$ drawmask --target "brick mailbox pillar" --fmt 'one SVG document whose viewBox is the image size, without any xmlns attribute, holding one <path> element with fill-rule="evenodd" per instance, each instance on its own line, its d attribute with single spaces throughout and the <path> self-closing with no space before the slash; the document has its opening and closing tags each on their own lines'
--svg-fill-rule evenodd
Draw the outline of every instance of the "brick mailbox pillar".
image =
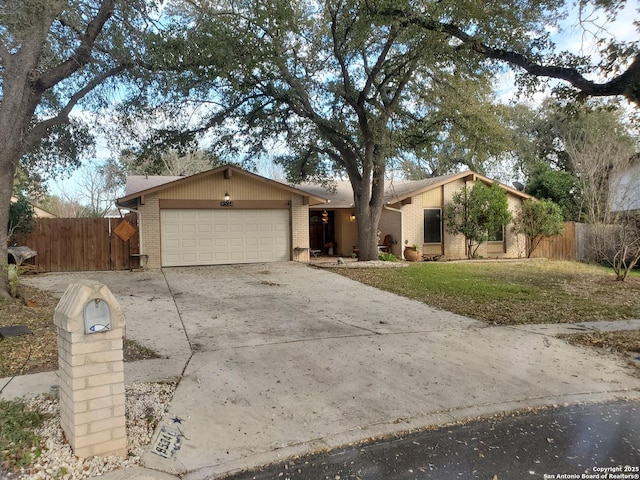
<svg viewBox="0 0 640 480">
<path fill-rule="evenodd" d="M 110 455 L 127 456 L 127 444 L 125 422 L 125 405 L 123 351 L 124 315 L 117 301 L 106 286 L 98 282 L 82 280 L 69 285 L 57 306 L 54 315 L 54 322 L 57 327 L 60 389 L 60 418 L 62 428 L 76 455 L 81 458 Z"/>
</svg>

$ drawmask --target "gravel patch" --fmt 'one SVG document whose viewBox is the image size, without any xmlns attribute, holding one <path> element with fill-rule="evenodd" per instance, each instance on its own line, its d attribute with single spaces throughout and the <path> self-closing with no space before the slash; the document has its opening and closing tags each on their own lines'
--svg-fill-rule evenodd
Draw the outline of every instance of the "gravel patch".
<svg viewBox="0 0 640 480">
<path fill-rule="evenodd" d="M 126 423 L 128 457 L 124 458 L 112 456 L 78 459 L 65 439 L 60 425 L 59 402 L 46 395 L 33 398 L 27 402 L 28 408 L 36 409 L 51 416 L 36 433 L 41 439 L 41 454 L 29 467 L 21 469 L 19 473 L 6 476 L 12 479 L 39 479 L 79 480 L 102 475 L 110 471 L 132 467 L 138 465 L 145 448 L 151 441 L 155 427 L 167 410 L 176 387 L 176 383 L 140 383 L 126 386 Z"/>
<path fill-rule="evenodd" d="M 393 262 L 380 260 L 362 261 L 345 261 L 344 263 L 340 263 L 337 261 L 312 263 L 313 266 L 324 268 L 387 268 L 408 267 L 411 262 L 401 261 Z"/>
</svg>

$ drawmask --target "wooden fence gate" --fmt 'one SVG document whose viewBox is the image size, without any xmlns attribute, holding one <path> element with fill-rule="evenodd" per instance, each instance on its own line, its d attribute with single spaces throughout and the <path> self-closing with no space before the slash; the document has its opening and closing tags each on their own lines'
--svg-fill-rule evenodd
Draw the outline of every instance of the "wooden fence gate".
<svg viewBox="0 0 640 480">
<path fill-rule="evenodd" d="M 19 246 L 27 246 L 37 252 L 37 256 L 26 262 L 45 272 L 59 272 L 105 270 L 125 270 L 139 267 L 139 257 L 134 255 L 139 252 L 139 239 L 136 214 L 130 214 L 122 218 L 43 218 L 35 220 L 35 228 L 32 233 L 15 235 L 14 242 Z M 113 231 L 116 230 L 128 232 L 131 236 L 125 241 Z"/>
</svg>

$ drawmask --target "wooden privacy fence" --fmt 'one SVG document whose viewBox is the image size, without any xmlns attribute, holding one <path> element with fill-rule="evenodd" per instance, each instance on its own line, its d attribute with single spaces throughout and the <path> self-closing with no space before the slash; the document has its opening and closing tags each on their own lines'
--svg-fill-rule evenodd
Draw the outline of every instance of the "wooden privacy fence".
<svg viewBox="0 0 640 480">
<path fill-rule="evenodd" d="M 576 229 L 576 222 L 564 222 L 564 234 L 557 236 L 543 239 L 534 251 L 532 255 L 533 258 L 545 258 L 561 260 L 570 260 L 574 261 L 578 259 Z"/>
<path fill-rule="evenodd" d="M 124 270 L 139 267 L 139 258 L 131 255 L 139 252 L 139 239 L 136 214 L 130 214 L 122 218 L 48 218 L 36 219 L 34 232 L 27 235 L 16 235 L 14 241 L 19 246 L 27 246 L 36 251 L 38 255 L 27 262 L 42 271 L 53 272 L 102 270 Z M 125 241 L 113 232 L 118 228 L 122 230 L 128 230 L 134 235 Z M 135 230 L 128 228 L 125 224 L 119 225 L 126 220 Z"/>
</svg>

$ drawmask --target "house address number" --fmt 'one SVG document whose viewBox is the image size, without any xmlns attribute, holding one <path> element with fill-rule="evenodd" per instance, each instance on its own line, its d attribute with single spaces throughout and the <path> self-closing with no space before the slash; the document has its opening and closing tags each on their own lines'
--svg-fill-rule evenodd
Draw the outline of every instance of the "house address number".
<svg viewBox="0 0 640 480">
<path fill-rule="evenodd" d="M 167 458 L 173 456 L 176 451 L 180 449 L 181 437 L 182 436 L 180 432 L 163 426 L 157 438 L 152 451 L 158 455 Z"/>
</svg>

